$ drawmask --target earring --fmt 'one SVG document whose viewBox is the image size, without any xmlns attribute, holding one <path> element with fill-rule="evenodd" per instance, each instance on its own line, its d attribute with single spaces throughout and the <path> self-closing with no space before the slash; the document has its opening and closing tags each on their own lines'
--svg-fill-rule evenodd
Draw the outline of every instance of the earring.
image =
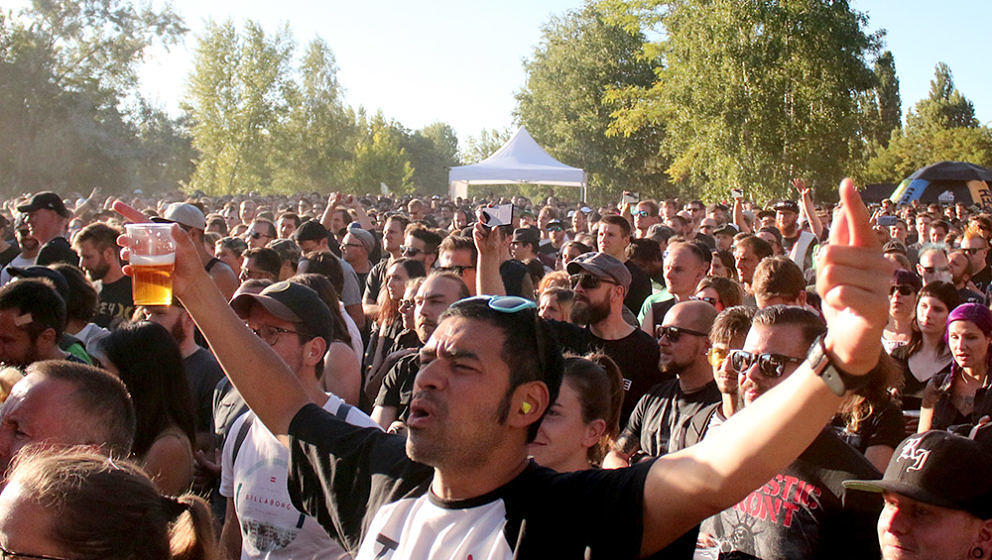
<svg viewBox="0 0 992 560">
<path fill-rule="evenodd" d="M 983 548 L 975 546 L 971 551 L 971 556 L 974 558 L 979 559 L 984 557 L 984 553 Z"/>
</svg>

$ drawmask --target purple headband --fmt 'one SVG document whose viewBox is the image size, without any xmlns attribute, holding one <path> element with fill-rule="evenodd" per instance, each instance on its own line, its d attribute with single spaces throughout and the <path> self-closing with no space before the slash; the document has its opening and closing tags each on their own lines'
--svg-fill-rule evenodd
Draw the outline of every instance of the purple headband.
<svg viewBox="0 0 992 560">
<path fill-rule="evenodd" d="M 975 303 L 965 303 L 954 308 L 950 313 L 946 321 L 945 334 L 945 341 L 947 338 L 947 334 L 949 327 L 952 322 L 962 320 L 971 322 L 975 325 L 988 337 L 992 332 L 992 312 L 988 307 Z"/>
</svg>

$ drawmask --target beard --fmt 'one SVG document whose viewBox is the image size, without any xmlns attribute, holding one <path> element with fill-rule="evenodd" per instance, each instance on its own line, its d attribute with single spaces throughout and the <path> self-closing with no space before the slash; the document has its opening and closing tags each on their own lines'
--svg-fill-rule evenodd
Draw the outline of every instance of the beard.
<svg viewBox="0 0 992 560">
<path fill-rule="evenodd" d="M 102 280 L 108 273 L 110 268 L 109 264 L 105 262 L 101 262 L 96 268 L 90 269 L 86 271 L 87 275 L 91 281 L 95 281 Z"/>
<path fill-rule="evenodd" d="M 578 300 L 573 304 L 572 315 L 572 319 L 576 324 L 585 325 L 589 325 L 598 323 L 606 319 L 610 313 L 609 301 L 594 302 L 583 300 Z"/>
</svg>

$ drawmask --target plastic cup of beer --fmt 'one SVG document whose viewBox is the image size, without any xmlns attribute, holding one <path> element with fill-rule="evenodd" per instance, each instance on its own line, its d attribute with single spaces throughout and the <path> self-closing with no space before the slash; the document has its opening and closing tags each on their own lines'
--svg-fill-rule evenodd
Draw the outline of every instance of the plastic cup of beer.
<svg viewBox="0 0 992 560">
<path fill-rule="evenodd" d="M 175 243 L 171 235 L 172 223 L 142 223 L 140 224 L 129 224 L 125 226 L 128 235 L 131 239 L 129 263 L 131 267 L 133 301 L 135 305 L 171 305 L 173 300 L 172 287 L 172 278 L 175 262 Z"/>
</svg>

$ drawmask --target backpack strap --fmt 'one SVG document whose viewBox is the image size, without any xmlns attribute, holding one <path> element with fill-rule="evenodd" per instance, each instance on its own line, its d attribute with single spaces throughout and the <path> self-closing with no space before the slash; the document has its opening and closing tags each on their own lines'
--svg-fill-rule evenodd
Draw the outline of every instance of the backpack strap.
<svg viewBox="0 0 992 560">
<path fill-rule="evenodd" d="M 242 424 L 236 436 L 232 453 L 232 465 L 235 464 L 237 457 L 247 435 L 253 423 L 254 418 L 254 414 L 248 412 L 246 419 Z"/>
</svg>

